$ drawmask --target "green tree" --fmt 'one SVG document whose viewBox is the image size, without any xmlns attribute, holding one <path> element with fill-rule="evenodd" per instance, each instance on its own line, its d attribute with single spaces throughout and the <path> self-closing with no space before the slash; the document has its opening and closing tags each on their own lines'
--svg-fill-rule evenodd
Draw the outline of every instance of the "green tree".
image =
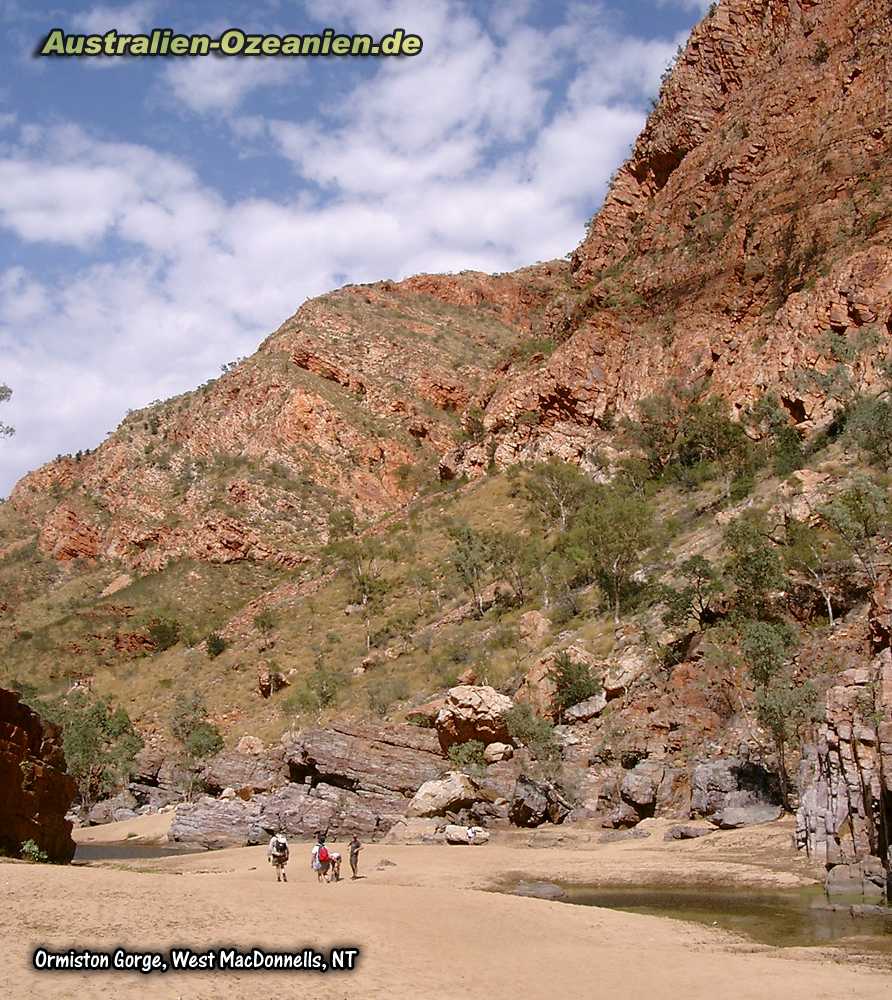
<svg viewBox="0 0 892 1000">
<path fill-rule="evenodd" d="M 716 396 L 702 396 L 702 390 L 684 386 L 676 381 L 670 383 L 662 393 L 646 398 L 639 403 L 637 419 L 624 421 L 623 429 L 626 442 L 642 453 L 653 478 L 658 479 L 671 475 L 682 483 L 695 483 L 699 480 L 720 473 L 728 478 L 728 483 L 750 470 L 753 463 L 752 447 L 741 424 L 731 419 L 726 401 Z"/>
<path fill-rule="evenodd" d="M 578 513 L 574 525 L 561 539 L 561 550 L 576 566 L 583 578 L 597 581 L 608 598 L 616 623 L 620 618 L 622 600 L 632 589 L 632 576 L 640 565 L 643 554 L 654 539 L 654 523 L 652 507 L 644 498 L 631 492 L 625 484 L 599 484 L 593 490 L 591 498 Z"/>
<path fill-rule="evenodd" d="M 452 544 L 449 554 L 449 562 L 461 582 L 470 595 L 478 617 L 482 617 L 484 610 L 483 589 L 492 565 L 489 545 L 484 534 L 475 530 L 465 523 L 454 523 L 447 531 Z"/>
<path fill-rule="evenodd" d="M 760 688 L 767 686 L 773 677 L 781 672 L 788 657 L 795 640 L 792 630 L 783 622 L 773 623 L 755 620 L 746 623 L 742 631 L 741 650 L 755 684 Z"/>
<path fill-rule="evenodd" d="M 510 735 L 515 742 L 528 748 L 532 755 L 543 763 L 555 765 L 560 761 L 560 747 L 554 732 L 554 728 L 548 721 L 537 716 L 528 704 L 523 703 L 515 705 L 505 713 L 505 721 Z"/>
<path fill-rule="evenodd" d="M 276 619 L 274 614 L 271 609 L 265 608 L 254 616 L 254 627 L 264 635 L 268 635 L 276 628 Z"/>
<path fill-rule="evenodd" d="M 576 466 L 553 457 L 547 461 L 536 463 L 530 467 L 522 482 L 521 493 L 535 513 L 538 521 L 549 528 L 556 527 L 564 531 L 584 503 L 593 484 Z"/>
<path fill-rule="evenodd" d="M 892 463 L 892 402 L 887 398 L 870 397 L 862 400 L 850 409 L 845 424 L 844 439 L 853 443 L 865 452 L 873 464 L 887 469 Z"/>
<path fill-rule="evenodd" d="M 181 693 L 175 699 L 170 718 L 170 729 L 173 736 L 180 744 L 188 767 L 193 770 L 198 763 L 220 751 L 223 746 L 223 739 L 217 727 L 209 720 L 206 703 L 201 694 L 196 691 L 190 694 Z"/>
<path fill-rule="evenodd" d="M 356 525 L 355 516 L 352 510 L 344 508 L 331 511 L 328 518 L 329 526 L 329 541 L 336 542 L 356 534 Z"/>
<path fill-rule="evenodd" d="M 756 695 L 756 708 L 758 721 L 771 735 L 776 753 L 782 803 L 785 810 L 789 811 L 789 780 L 786 765 L 786 754 L 789 744 L 798 738 L 803 728 L 814 719 L 817 700 L 816 691 L 810 682 L 798 685 L 788 671 L 780 671 L 772 676 L 765 685 L 758 689 Z"/>
<path fill-rule="evenodd" d="M 513 589 L 516 602 L 522 605 L 527 601 L 529 582 L 534 573 L 542 554 L 538 539 L 526 537 L 505 531 L 495 530 L 484 533 L 484 540 L 490 564 L 496 575 L 505 580 Z"/>
<path fill-rule="evenodd" d="M 830 501 L 819 507 L 817 512 L 822 521 L 838 538 L 854 562 L 867 576 L 872 584 L 877 584 L 878 539 L 888 535 L 890 526 L 890 508 L 886 492 L 868 479 L 860 478 Z"/>
<path fill-rule="evenodd" d="M 755 617 L 764 613 L 770 602 L 771 592 L 782 588 L 785 581 L 782 562 L 763 524 L 751 518 L 740 517 L 728 524 L 723 536 L 723 547 L 727 553 L 726 572 L 736 586 L 736 601 L 740 610 Z"/>
<path fill-rule="evenodd" d="M 0 403 L 8 401 L 12 395 L 12 390 L 4 384 L 0 383 Z M 15 433 L 14 428 L 1 422 L 0 423 L 0 437 L 6 437 L 11 436 Z"/>
<path fill-rule="evenodd" d="M 838 404 L 843 414 L 864 398 L 871 380 L 871 371 L 880 341 L 879 335 L 874 327 L 865 326 L 850 336 L 830 330 L 825 333 L 821 345 L 823 352 L 833 364 L 824 372 L 813 368 L 801 370 L 796 373 L 796 380 L 803 388 L 818 391 Z"/>
<path fill-rule="evenodd" d="M 834 627 L 835 621 L 832 597 L 832 583 L 841 576 L 840 568 L 844 560 L 838 540 L 835 545 L 832 540 L 824 536 L 807 522 L 791 521 L 786 525 L 786 543 L 784 551 L 784 563 L 791 570 L 805 575 L 819 591 L 824 601 L 830 626 Z"/>
<path fill-rule="evenodd" d="M 88 810 L 99 798 L 123 786 L 130 777 L 136 755 L 143 748 L 143 741 L 135 730 L 125 709 L 120 706 L 112 710 L 108 701 L 80 692 L 74 692 L 66 698 L 49 704 L 45 714 L 62 726 L 64 751 L 67 769 L 77 783 L 80 800 L 84 809 Z"/>
<path fill-rule="evenodd" d="M 624 421 L 622 427 L 627 443 L 643 453 L 652 477 L 659 478 L 677 460 L 684 433 L 684 426 L 687 415 L 696 398 L 696 392 L 674 380 L 668 384 L 663 392 L 644 398 L 639 402 L 637 418 Z"/>
<path fill-rule="evenodd" d="M 750 417 L 750 422 L 755 432 L 762 434 L 768 450 L 774 474 L 784 478 L 803 465 L 805 457 L 802 440 L 776 396 L 768 392 L 762 396 L 754 407 Z"/>
<path fill-rule="evenodd" d="M 678 569 L 678 575 L 683 586 L 676 588 L 664 586 L 662 590 L 662 598 L 668 608 L 662 617 L 665 625 L 680 628 L 691 622 L 699 632 L 715 621 L 715 603 L 723 591 L 722 583 L 714 567 L 701 555 L 695 555 L 682 562 Z"/>
<path fill-rule="evenodd" d="M 345 538 L 328 545 L 325 552 L 339 563 L 341 572 L 345 574 L 350 581 L 353 601 L 361 606 L 365 614 L 366 637 L 366 647 L 371 650 L 371 617 L 375 607 L 388 589 L 382 575 L 385 552 L 379 540 L 372 538 Z"/>
<path fill-rule="evenodd" d="M 562 651 L 556 657 L 547 675 L 554 682 L 556 690 L 555 703 L 561 718 L 567 709 L 588 699 L 603 690 L 601 682 L 592 672 L 587 664 L 573 660 L 566 651 Z"/>
</svg>

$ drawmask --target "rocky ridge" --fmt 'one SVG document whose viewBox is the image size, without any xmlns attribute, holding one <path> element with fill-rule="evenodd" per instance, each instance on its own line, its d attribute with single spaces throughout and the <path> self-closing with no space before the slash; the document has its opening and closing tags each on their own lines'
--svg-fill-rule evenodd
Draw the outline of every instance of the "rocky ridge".
<svg viewBox="0 0 892 1000">
<path fill-rule="evenodd" d="M 21 702 L 14 692 L 0 689 L 0 851 L 18 857 L 23 844 L 30 840 L 53 862 L 68 862 L 73 856 L 76 847 L 71 836 L 72 824 L 65 817 L 76 791 L 76 783 L 67 775 L 59 730 Z"/>
<path fill-rule="evenodd" d="M 3 600 L 1 622 L 14 633 L 17 613 L 41 588 L 18 583 L 30 549 L 75 579 L 86 564 L 122 568 L 139 583 L 185 560 L 214 565 L 261 564 L 288 578 L 259 594 L 222 631 L 232 642 L 245 639 L 256 613 L 282 596 L 287 611 L 310 596 L 314 581 L 290 579 L 301 568 L 311 577 L 331 508 L 346 506 L 368 521 L 406 515 L 406 503 L 436 474 L 449 479 L 552 454 L 594 469 L 593 449 L 610 449 L 615 422 L 676 376 L 720 395 L 740 414 L 768 387 L 776 390 L 792 424 L 804 432 L 827 422 L 829 401 L 797 382 L 795 369 L 830 370 L 825 334 L 872 334 L 878 343 L 857 374 L 872 387 L 892 329 L 892 253 L 888 250 L 889 11 L 867 1 L 725 0 L 695 31 L 663 88 L 657 108 L 568 267 L 551 263 L 504 276 L 430 276 L 344 289 L 306 304 L 249 358 L 200 391 L 132 415 L 94 454 L 58 460 L 25 478 L 0 512 L 6 579 L 17 584 Z M 724 700 L 718 669 L 692 639 L 670 672 L 661 669 L 644 637 L 620 628 L 604 657 L 565 636 L 537 655 L 513 699 L 472 682 L 414 709 L 434 730 L 388 731 L 345 722 L 311 729 L 258 755 L 228 751 L 207 765 L 204 799 L 178 806 L 174 836 L 206 843 L 242 842 L 279 825 L 303 835 L 325 827 L 376 836 L 411 823 L 416 836 L 438 835 L 445 821 L 535 824 L 579 819 L 625 829 L 650 816 L 707 817 L 722 827 L 769 820 L 778 814 L 777 792 L 746 727 Z M 802 838 L 821 861 L 860 865 L 886 852 L 885 729 L 870 740 L 857 714 L 867 692 L 885 691 L 883 613 L 874 611 L 876 661 L 839 679 L 814 756 L 815 791 L 805 793 Z M 559 646 L 592 666 L 603 691 L 566 711 L 556 731 L 569 791 L 540 773 L 524 746 L 513 746 L 502 719 L 512 699 L 556 719 L 548 669 Z M 484 771 L 471 789 L 427 789 L 428 805 L 411 807 L 420 789 L 452 770 L 443 751 L 470 738 L 485 744 Z M 169 784 L 159 771 L 117 809 L 159 808 Z M 472 605 L 459 605 L 430 618 L 429 632 L 446 631 L 471 616 Z M 388 661 L 385 653 L 360 665 L 373 673 Z M 262 638 L 244 656 L 267 652 Z"/>
</svg>

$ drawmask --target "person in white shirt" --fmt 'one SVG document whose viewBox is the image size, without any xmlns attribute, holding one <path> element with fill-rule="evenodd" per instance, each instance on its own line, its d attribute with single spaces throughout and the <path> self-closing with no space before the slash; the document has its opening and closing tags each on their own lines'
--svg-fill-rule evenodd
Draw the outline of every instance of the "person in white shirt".
<svg viewBox="0 0 892 1000">
<path fill-rule="evenodd" d="M 287 882 L 287 875 L 285 869 L 289 859 L 289 850 L 286 838 L 283 832 L 279 831 L 270 840 L 268 848 L 268 862 L 273 865 L 276 872 L 277 882 Z"/>
</svg>

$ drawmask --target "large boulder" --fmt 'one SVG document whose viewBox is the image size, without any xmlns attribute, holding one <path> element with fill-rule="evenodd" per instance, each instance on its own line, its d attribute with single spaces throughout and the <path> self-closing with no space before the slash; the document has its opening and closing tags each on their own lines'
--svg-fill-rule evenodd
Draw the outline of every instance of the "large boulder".
<svg viewBox="0 0 892 1000">
<path fill-rule="evenodd" d="M 456 845 L 481 845 L 488 842 L 490 835 L 486 829 L 475 826 L 470 827 L 461 825 L 451 824 L 445 827 L 445 840 L 447 844 Z"/>
<path fill-rule="evenodd" d="M 263 834 L 259 821 L 260 811 L 256 802 L 248 803 L 238 798 L 230 799 L 218 799 L 208 796 L 202 796 L 196 802 L 182 803 L 176 807 L 168 838 L 173 841 L 210 848 L 237 846 L 261 842 Z"/>
<path fill-rule="evenodd" d="M 551 782 L 537 781 L 522 774 L 516 781 L 509 814 L 512 823 L 521 827 L 536 827 L 547 821 L 557 824 L 562 823 L 572 810 L 572 804 L 567 801 L 559 789 Z"/>
<path fill-rule="evenodd" d="M 572 706 L 563 713 L 564 724 L 570 725 L 587 722 L 598 717 L 607 705 L 607 695 L 602 691 L 583 701 Z"/>
<path fill-rule="evenodd" d="M 697 764 L 692 771 L 691 815 L 707 818 L 722 826 L 724 816 L 728 811 L 729 821 L 737 825 L 747 825 L 747 816 L 754 823 L 766 822 L 769 818 L 775 818 L 780 801 L 776 777 L 759 764 L 740 758 L 727 757 L 715 759 Z"/>
<path fill-rule="evenodd" d="M 514 749 L 512 745 L 504 743 L 492 743 L 485 747 L 484 754 L 484 760 L 487 765 L 494 764 L 509 760 L 514 756 Z"/>
<path fill-rule="evenodd" d="M 641 819 L 653 816 L 656 808 L 658 793 L 664 776 L 664 767 L 661 763 L 646 760 L 639 763 L 625 774 L 622 781 L 620 791 L 622 800 L 633 807 Z"/>
<path fill-rule="evenodd" d="M 353 791 L 324 783 L 313 786 L 292 784 L 283 787 L 268 795 L 260 795 L 255 800 L 260 806 L 260 824 L 265 831 L 272 832 L 279 828 L 294 836 L 311 837 L 320 829 L 332 836 L 348 836 L 355 833 L 368 840 L 385 833 L 405 812 L 407 800 L 397 793 L 384 794 L 370 791 Z"/>
<path fill-rule="evenodd" d="M 424 782 L 438 778 L 449 769 L 436 735 L 429 730 L 410 725 L 377 727 L 337 723 L 328 728 L 309 730 L 296 736 L 283 739 L 284 756 L 292 781 L 314 785 L 324 783 L 347 790 L 411 797 Z"/>
<path fill-rule="evenodd" d="M 93 805 L 87 814 L 87 824 L 92 825 L 99 825 L 135 817 L 139 803 L 136 797 L 128 788 L 116 795 L 98 802 Z"/>
<path fill-rule="evenodd" d="M 519 687 L 514 696 L 516 702 L 529 705 L 533 712 L 540 717 L 554 721 L 557 717 L 558 712 L 556 703 L 557 693 L 557 687 L 551 676 L 554 660 L 554 656 L 543 656 L 525 674 Z"/>
<path fill-rule="evenodd" d="M 412 845 L 438 843 L 444 841 L 444 822 L 431 818 L 412 817 L 414 818 L 403 817 L 397 820 L 384 837 L 383 842 L 387 844 L 403 844 Z"/>
<path fill-rule="evenodd" d="M 477 800 L 484 796 L 479 787 L 469 776 L 459 771 L 451 771 L 443 778 L 426 782 L 416 792 L 407 809 L 407 817 L 433 817 L 471 807 Z"/>
<path fill-rule="evenodd" d="M 446 700 L 445 696 L 441 696 L 432 699 L 408 710 L 405 714 L 406 721 L 413 725 L 425 728 L 433 728 L 437 717 L 442 708 L 445 706 Z"/>
<path fill-rule="evenodd" d="M 65 817 L 76 792 L 76 783 L 66 772 L 60 732 L 55 726 L 42 719 L 38 713 L 22 703 L 16 693 L 0 688 L 0 851 L 17 856 L 24 841 L 33 841 L 53 862 L 69 862 L 74 855 L 75 845 L 71 837 L 72 823 Z"/>
<path fill-rule="evenodd" d="M 826 880 L 826 892 L 831 899 L 841 897 L 854 902 L 880 903 L 885 899 L 887 883 L 887 874 L 880 859 L 875 857 L 869 857 L 858 863 L 836 865 L 829 870 Z"/>
<path fill-rule="evenodd" d="M 279 746 L 262 753 L 225 750 L 212 757 L 202 770 L 200 777 L 202 783 L 209 793 L 218 794 L 223 788 L 231 788 L 245 797 L 257 792 L 268 791 L 289 782 L 289 769 L 284 758 L 284 748 Z"/>
<path fill-rule="evenodd" d="M 489 686 L 478 686 L 462 685 L 450 689 L 443 707 L 438 714 L 435 723 L 440 746 L 444 752 L 452 745 L 475 740 L 487 745 L 493 743 L 511 743 L 505 715 L 513 706 L 512 700 Z"/>
<path fill-rule="evenodd" d="M 747 826 L 776 821 L 782 817 L 783 811 L 781 806 L 768 803 L 758 803 L 749 805 L 736 807 L 727 807 L 716 814 L 715 820 L 721 829 L 737 829 Z"/>
</svg>

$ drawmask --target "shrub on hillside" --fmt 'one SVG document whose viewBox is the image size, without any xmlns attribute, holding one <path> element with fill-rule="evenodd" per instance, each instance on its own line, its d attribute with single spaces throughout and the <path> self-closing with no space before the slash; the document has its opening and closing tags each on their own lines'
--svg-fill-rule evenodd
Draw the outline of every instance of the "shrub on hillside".
<svg viewBox="0 0 892 1000">
<path fill-rule="evenodd" d="M 158 619 L 150 624 L 148 628 L 148 634 L 156 651 L 164 651 L 174 646 L 179 641 L 181 630 L 180 622 L 170 619 Z"/>
<path fill-rule="evenodd" d="M 453 745 L 449 747 L 448 756 L 455 769 L 463 772 L 473 777 L 480 777 L 485 771 L 484 744 L 476 740 L 470 740 L 463 743 Z"/>
<path fill-rule="evenodd" d="M 206 641 L 206 650 L 209 657 L 213 659 L 222 654 L 227 647 L 227 643 L 224 637 L 214 631 L 208 637 Z"/>
<path fill-rule="evenodd" d="M 536 716 L 530 706 L 524 703 L 515 705 L 505 713 L 505 719 L 510 735 L 515 742 L 524 746 L 539 760 L 551 760 L 559 758 L 560 753 L 553 726 L 546 720 Z"/>
<path fill-rule="evenodd" d="M 592 672 L 587 664 L 572 660 L 566 651 L 562 651 L 556 656 L 553 664 L 549 671 L 549 676 L 556 686 L 555 703 L 561 715 L 567 709 L 586 700 L 599 692 L 602 688 L 601 682 Z"/>
</svg>

